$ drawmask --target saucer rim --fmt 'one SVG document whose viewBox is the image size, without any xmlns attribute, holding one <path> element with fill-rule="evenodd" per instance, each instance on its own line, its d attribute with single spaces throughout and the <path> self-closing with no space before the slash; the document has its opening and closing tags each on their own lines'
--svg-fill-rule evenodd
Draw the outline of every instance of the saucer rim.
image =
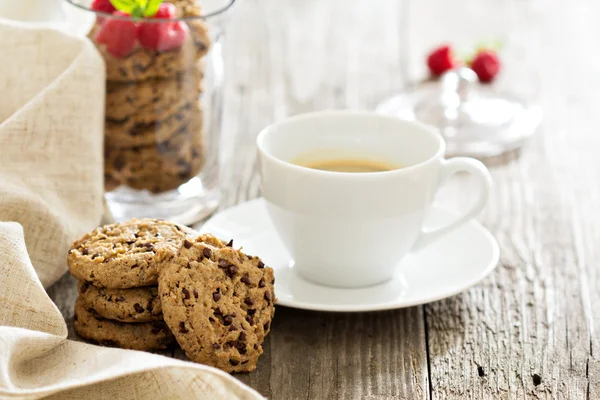
<svg viewBox="0 0 600 400">
<path fill-rule="evenodd" d="M 456 295 L 469 289 L 485 279 L 498 266 L 500 258 L 500 249 L 497 241 L 490 231 L 474 218 L 466 223 L 471 224 L 477 231 L 487 238 L 492 247 L 491 261 L 477 276 L 457 289 L 433 296 L 425 297 L 413 301 L 403 302 L 391 302 L 367 305 L 337 305 L 318 303 L 311 303 L 295 301 L 287 301 L 283 299 L 279 299 L 276 305 L 292 308 L 311 311 L 334 312 L 346 312 L 350 313 L 359 312 L 368 312 L 392 310 L 400 309 L 422 305 L 442 300 Z M 217 212 L 206 221 L 197 229 L 201 233 L 209 233 L 206 227 L 210 228 L 216 218 L 239 208 L 251 208 L 265 203 L 264 197 L 258 197 L 235 205 Z M 435 202 L 431 207 L 454 216 L 457 212 Z M 331 289 L 349 292 L 364 289 L 367 287 L 353 288 L 343 288 L 331 287 Z M 377 287 L 390 281 L 383 282 L 369 287 L 370 288 Z M 307 281 L 311 284 L 322 287 L 326 286 Z M 297 279 L 304 279 L 293 273 Z M 398 279 L 395 275 L 391 280 Z M 277 282 L 274 290 L 277 292 Z M 453 235 L 451 231 L 448 235 Z M 291 266 L 287 269 L 293 269 Z"/>
</svg>

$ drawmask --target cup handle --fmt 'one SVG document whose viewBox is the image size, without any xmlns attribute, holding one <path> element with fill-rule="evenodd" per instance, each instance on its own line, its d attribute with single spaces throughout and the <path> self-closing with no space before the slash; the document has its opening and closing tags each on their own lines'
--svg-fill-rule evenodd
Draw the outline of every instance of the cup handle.
<svg viewBox="0 0 600 400">
<path fill-rule="evenodd" d="M 484 208 L 488 201 L 490 191 L 492 183 L 491 175 L 485 166 L 479 161 L 471 158 L 461 157 L 458 157 L 442 161 L 441 172 L 438 186 L 438 190 L 450 177 L 459 172 L 467 172 L 476 178 L 479 182 L 479 191 L 476 201 L 472 204 L 470 208 L 454 221 L 446 226 L 430 231 L 422 231 L 420 236 L 412 249 L 414 251 L 422 249 L 479 214 Z"/>
</svg>

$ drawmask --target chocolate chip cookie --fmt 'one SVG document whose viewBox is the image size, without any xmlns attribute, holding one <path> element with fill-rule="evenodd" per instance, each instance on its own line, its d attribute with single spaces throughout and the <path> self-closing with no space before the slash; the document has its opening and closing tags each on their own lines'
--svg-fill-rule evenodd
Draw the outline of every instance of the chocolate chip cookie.
<svg viewBox="0 0 600 400">
<path fill-rule="evenodd" d="M 275 296 L 273 286 L 274 278 L 272 269 L 265 266 L 259 258 L 247 255 L 211 235 L 201 235 L 194 239 L 186 239 L 176 260 L 162 268 L 159 280 L 159 290 L 165 321 L 174 333 L 179 344 L 191 360 L 216 367 L 229 372 L 251 371 L 255 369 L 258 358 L 263 353 L 262 342 L 269 331 L 274 312 Z"/>
<path fill-rule="evenodd" d="M 98 316 L 108 319 L 124 322 L 146 322 L 163 320 L 162 311 L 162 307 L 158 295 L 158 291 L 156 286 L 125 289 L 118 289 L 98 288 L 84 281 L 79 281 L 79 299 L 86 310 L 92 314 Z"/>
<path fill-rule="evenodd" d="M 110 150 L 116 148 L 132 148 L 148 146 L 152 145 L 160 147 L 173 148 L 179 145 L 184 145 L 189 138 L 181 138 L 181 133 L 189 132 L 197 135 L 203 124 L 203 116 L 201 108 L 198 102 L 193 101 L 175 109 L 172 114 L 164 117 L 143 121 L 132 116 L 123 121 L 115 121 L 107 119 L 105 125 L 105 147 Z"/>
<path fill-rule="evenodd" d="M 143 121 L 162 119 L 174 109 L 191 102 L 201 94 L 201 82 L 203 75 L 201 68 L 193 68 L 176 75 L 173 79 L 163 80 L 151 80 L 143 82 L 107 82 L 106 91 L 106 119 L 114 121 L 120 121 L 131 118 L 137 120 Z"/>
<path fill-rule="evenodd" d="M 107 287 L 116 289 L 156 285 L 159 271 L 164 266 L 171 262 L 178 252 L 185 239 L 195 233 L 190 228 L 162 220 L 149 219 L 133 220 L 127 222 L 108 225 L 98 228 L 74 242 L 68 254 L 67 261 L 71 274 L 81 280 L 85 280 L 99 287 Z"/>
<path fill-rule="evenodd" d="M 156 321 L 149 323 L 131 323 L 129 324 L 105 319 L 99 316 L 94 315 L 84 308 L 81 299 L 78 299 L 75 304 L 74 325 L 75 329 L 80 336 L 90 341 L 106 346 L 137 350 L 152 350 L 165 349 L 175 341 L 172 333 L 163 321 Z"/>
<path fill-rule="evenodd" d="M 131 188 L 141 190 L 147 190 L 153 193 L 160 193 L 178 188 L 182 184 L 188 181 L 199 173 L 203 167 L 204 163 L 204 158 L 201 152 L 198 156 L 192 157 L 190 161 L 183 164 L 181 170 L 174 172 L 167 170 L 157 170 L 149 174 L 141 174 L 134 177 L 126 178 L 125 183 Z M 202 151 L 200 146 L 198 151 Z"/>
</svg>

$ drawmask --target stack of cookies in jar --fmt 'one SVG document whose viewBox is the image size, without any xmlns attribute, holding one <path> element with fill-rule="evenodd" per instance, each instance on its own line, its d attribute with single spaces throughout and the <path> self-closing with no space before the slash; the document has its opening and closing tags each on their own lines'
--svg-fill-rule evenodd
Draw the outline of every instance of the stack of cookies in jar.
<svg viewBox="0 0 600 400">
<path fill-rule="evenodd" d="M 78 334 L 86 340 L 106 346 L 149 351 L 166 349 L 179 344 L 191 360 L 232 372 L 253 371 L 263 350 L 263 342 L 271 327 L 275 303 L 273 270 L 267 267 L 259 258 L 235 249 L 232 241 L 226 243 L 211 235 L 198 233 L 184 226 L 160 220 L 142 219 L 100 227 L 74 242 L 67 256 L 70 273 L 79 280 L 79 292 L 74 311 L 74 327 Z"/>
<path fill-rule="evenodd" d="M 97 13 L 96 23 L 89 34 L 106 62 L 105 172 L 105 190 L 110 191 L 120 187 L 159 193 L 175 189 L 199 173 L 204 163 L 205 136 L 203 129 L 203 110 L 200 101 L 203 77 L 203 59 L 210 48 L 210 38 L 204 21 L 198 18 L 178 19 L 201 16 L 201 11 L 195 0 L 166 0 L 153 9 L 122 8 L 126 11 L 116 10 L 109 0 L 95 0 L 91 6 Z M 102 13 L 111 13 L 106 18 Z M 156 1 L 147 4 L 157 5 Z"/>
</svg>

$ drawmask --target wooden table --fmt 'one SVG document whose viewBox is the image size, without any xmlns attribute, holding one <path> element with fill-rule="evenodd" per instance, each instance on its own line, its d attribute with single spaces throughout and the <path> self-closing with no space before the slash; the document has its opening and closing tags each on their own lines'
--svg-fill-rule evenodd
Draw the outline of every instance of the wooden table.
<svg viewBox="0 0 600 400">
<path fill-rule="evenodd" d="M 488 279 L 460 295 L 427 305 L 392 311 L 356 314 L 311 312 L 279 307 L 257 371 L 236 377 L 273 399 L 600 399 L 600 336 L 597 331 L 600 321 L 600 61 L 600 29 L 597 22 L 600 6 L 595 0 L 556 1 L 510 0 L 498 2 L 511 17 L 509 24 L 500 23 L 509 39 L 504 57 L 506 64 L 504 79 L 498 85 L 533 96 L 546 111 L 542 128 L 520 153 L 487 161 L 495 181 L 494 195 L 480 220 L 496 236 L 501 248 L 501 263 Z M 412 1 L 409 6 L 400 0 L 241 0 L 227 41 L 228 71 L 225 135 L 227 167 L 225 171 L 223 208 L 259 196 L 253 138 L 262 127 L 287 115 L 327 108 L 372 108 L 377 102 L 419 75 L 423 54 L 447 22 L 463 16 L 475 0 L 456 1 L 450 11 L 445 0 Z M 65 277 L 48 292 L 70 320 L 75 288 L 73 278 Z M 459 178 L 440 193 L 438 201 L 457 207 L 466 205 L 470 180 Z M 459 31 L 478 24 L 456 23 Z M 478 36 L 465 33 L 463 37 L 476 42 Z"/>
</svg>

